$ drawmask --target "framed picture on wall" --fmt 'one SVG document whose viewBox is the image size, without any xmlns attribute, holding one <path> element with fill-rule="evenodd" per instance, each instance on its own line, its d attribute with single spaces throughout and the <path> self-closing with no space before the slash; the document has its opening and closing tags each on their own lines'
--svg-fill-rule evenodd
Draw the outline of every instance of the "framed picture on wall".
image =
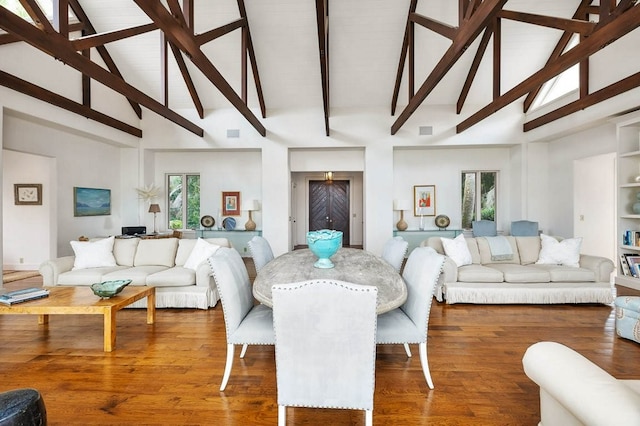
<svg viewBox="0 0 640 426">
<path fill-rule="evenodd" d="M 240 215 L 240 192 L 222 192 L 222 214 L 227 216 L 232 215 Z"/>
<path fill-rule="evenodd" d="M 436 212 L 435 203 L 436 202 L 435 195 L 435 185 L 414 185 L 414 216 L 435 216 Z"/>
<path fill-rule="evenodd" d="M 79 187 L 74 187 L 74 217 L 91 216 L 110 215 L 111 205 L 110 189 L 89 188 Z"/>
<path fill-rule="evenodd" d="M 15 205 L 42 205 L 42 184 L 14 184 L 14 199 Z"/>
</svg>

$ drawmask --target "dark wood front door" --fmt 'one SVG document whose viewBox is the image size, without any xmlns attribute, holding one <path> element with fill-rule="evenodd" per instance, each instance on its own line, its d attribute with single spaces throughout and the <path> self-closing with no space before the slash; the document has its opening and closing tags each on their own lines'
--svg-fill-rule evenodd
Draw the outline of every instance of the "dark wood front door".
<svg viewBox="0 0 640 426">
<path fill-rule="evenodd" d="M 324 229 L 338 230 L 343 232 L 343 244 L 348 246 L 350 239 L 350 231 L 349 181 L 334 180 L 330 182 L 322 181 L 309 181 L 309 231 Z"/>
</svg>

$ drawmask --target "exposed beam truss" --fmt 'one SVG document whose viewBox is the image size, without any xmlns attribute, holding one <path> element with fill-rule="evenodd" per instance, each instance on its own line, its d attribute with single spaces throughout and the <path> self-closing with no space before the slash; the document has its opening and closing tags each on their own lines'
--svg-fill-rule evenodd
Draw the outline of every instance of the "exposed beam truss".
<svg viewBox="0 0 640 426">
<path fill-rule="evenodd" d="M 329 79 L 329 0 L 316 0 L 316 13 L 317 23 L 318 45 L 320 68 L 322 91 L 324 116 L 325 132 L 326 136 L 330 136 L 329 117 L 330 114 Z"/>
<path fill-rule="evenodd" d="M 491 103 L 465 120 L 457 126 L 457 132 L 462 132 L 507 105 L 525 95 L 524 110 L 527 111 L 543 84 L 575 64 L 580 64 L 580 99 L 524 125 L 524 132 L 639 86 L 637 73 L 592 94 L 588 90 L 589 57 L 609 44 L 640 26 L 640 7 L 635 0 L 601 0 L 598 6 L 591 6 L 592 0 L 582 0 L 573 16 L 569 19 L 502 10 L 506 1 L 494 0 L 459 0 L 459 27 L 453 27 L 415 13 L 417 0 L 412 0 L 409 11 L 393 95 L 391 113 L 395 114 L 399 89 L 405 67 L 405 56 L 410 58 L 408 70 L 409 101 L 404 110 L 392 125 L 390 133 L 395 134 L 450 70 L 463 53 L 479 34 L 483 34 L 458 100 L 456 110 L 460 112 L 492 36 L 494 40 L 493 59 L 493 99 Z M 505 19 L 562 30 L 563 33 L 544 67 L 504 94 L 500 90 L 500 19 Z M 451 40 L 452 44 L 428 76 L 417 93 L 413 93 L 413 33 L 415 23 Z M 579 45 L 567 52 L 563 53 L 574 33 L 581 37 Z M 588 21 L 589 15 L 598 15 L 598 23 Z"/>
<path fill-rule="evenodd" d="M 184 60 L 182 51 L 262 135 L 266 136 L 266 130 L 247 106 L 248 62 L 251 66 L 262 117 L 266 117 L 266 109 L 245 7 L 244 0 L 237 0 L 240 16 L 238 20 L 196 36 L 193 31 L 194 11 L 193 0 L 182 0 L 182 9 L 176 0 L 167 1 L 171 14 L 158 2 L 136 2 L 141 9 L 150 16 L 153 23 L 101 33 L 97 33 L 78 0 L 54 0 L 54 19 L 52 25 L 35 0 L 19 0 L 33 21 L 33 26 L 0 6 L 0 27 L 8 33 L 0 36 L 0 45 L 20 41 L 24 41 L 83 73 L 83 108 L 68 103 L 73 102 L 36 86 L 28 86 L 28 83 L 7 74 L 1 83 L 17 84 L 16 90 L 38 97 L 43 96 L 42 100 L 131 133 L 131 129 L 126 130 L 112 118 L 106 119 L 91 108 L 90 78 L 96 80 L 127 97 L 139 119 L 142 113 L 140 104 L 194 133 L 202 137 L 204 133 L 201 128 L 168 109 L 167 88 L 168 83 L 165 79 L 165 105 L 156 101 L 127 83 L 107 50 L 105 44 L 159 29 L 161 29 L 184 80 L 200 118 L 204 118 L 204 109 Z M 242 93 L 239 97 L 199 47 L 236 29 L 241 29 L 243 54 L 241 78 Z M 106 72 L 90 60 L 90 48 L 96 48 L 110 72 Z M 68 8 L 73 10 L 80 24 L 68 24 Z M 69 41 L 68 34 L 82 30 L 82 36 Z M 167 71 L 165 62 L 163 73 Z"/>
</svg>

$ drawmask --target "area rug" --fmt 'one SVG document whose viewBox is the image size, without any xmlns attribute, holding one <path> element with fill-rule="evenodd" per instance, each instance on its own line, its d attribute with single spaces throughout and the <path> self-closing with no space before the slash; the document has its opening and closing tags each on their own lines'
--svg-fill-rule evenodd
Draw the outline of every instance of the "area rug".
<svg viewBox="0 0 640 426">
<path fill-rule="evenodd" d="M 3 271 L 3 283 L 6 283 L 21 280 L 23 279 L 35 277 L 39 275 L 39 271 Z"/>
</svg>

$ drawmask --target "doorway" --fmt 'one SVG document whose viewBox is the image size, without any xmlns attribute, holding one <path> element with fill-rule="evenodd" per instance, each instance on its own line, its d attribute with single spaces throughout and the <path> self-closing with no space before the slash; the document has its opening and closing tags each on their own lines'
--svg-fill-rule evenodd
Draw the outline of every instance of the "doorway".
<svg viewBox="0 0 640 426">
<path fill-rule="evenodd" d="M 329 229 L 343 231 L 343 244 L 347 245 L 350 244 L 350 206 L 349 202 L 350 196 L 350 184 L 348 180 L 335 180 L 331 181 L 317 180 L 309 180 L 309 230 Z"/>
</svg>

